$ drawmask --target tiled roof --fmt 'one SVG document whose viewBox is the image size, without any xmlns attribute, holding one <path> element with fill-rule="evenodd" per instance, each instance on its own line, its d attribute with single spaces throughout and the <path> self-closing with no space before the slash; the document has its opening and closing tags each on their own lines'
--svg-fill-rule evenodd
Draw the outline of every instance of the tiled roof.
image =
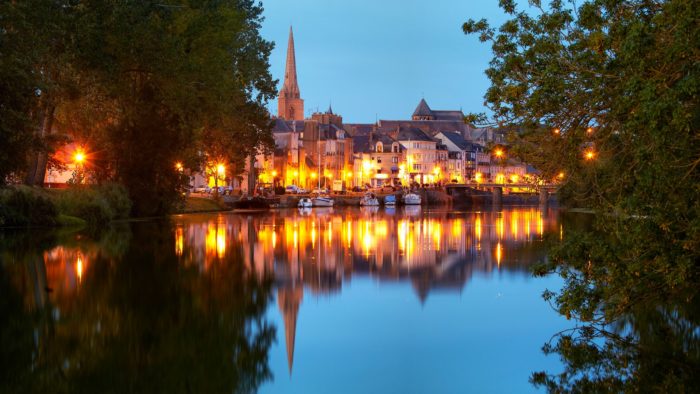
<svg viewBox="0 0 700 394">
<path fill-rule="evenodd" d="M 435 120 L 458 121 L 462 122 L 464 118 L 464 114 L 460 111 L 454 110 L 433 110 L 432 112 L 435 118 Z"/>
<path fill-rule="evenodd" d="M 370 147 L 369 140 L 370 139 L 369 135 L 360 135 L 352 137 L 353 141 L 353 151 L 356 153 L 366 153 L 370 151 Z"/>
<path fill-rule="evenodd" d="M 415 127 L 399 127 L 399 130 L 397 140 L 402 141 L 410 140 L 411 141 L 429 141 L 434 142 L 434 139 L 429 136 L 424 132 L 420 129 Z"/>
<path fill-rule="evenodd" d="M 413 114 L 413 116 L 433 116 L 433 113 L 424 99 L 421 99 Z"/>
<path fill-rule="evenodd" d="M 469 134 L 470 127 L 462 121 L 428 120 L 379 120 L 379 127 L 383 129 L 395 129 L 398 127 L 415 127 L 419 128 L 430 135 L 434 135 L 439 132 L 448 131 L 456 131 L 462 134 Z"/>
</svg>

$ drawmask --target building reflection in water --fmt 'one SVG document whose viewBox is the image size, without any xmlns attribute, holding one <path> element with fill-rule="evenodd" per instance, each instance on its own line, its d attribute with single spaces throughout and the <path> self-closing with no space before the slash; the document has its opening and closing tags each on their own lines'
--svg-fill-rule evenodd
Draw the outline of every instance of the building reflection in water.
<svg viewBox="0 0 700 394">
<path fill-rule="evenodd" d="M 228 253 L 239 255 L 248 272 L 258 278 L 274 275 L 277 289 L 277 302 L 284 319 L 287 352 L 290 374 L 293 366 L 294 342 L 298 311 L 306 290 L 316 295 L 340 291 L 344 278 L 350 279 L 351 275 L 366 275 L 382 280 L 393 281 L 406 280 L 410 281 L 420 301 L 424 303 L 432 290 L 461 291 L 475 273 L 488 273 L 498 270 L 527 272 L 527 262 L 536 261 L 545 254 L 535 243 L 544 233 L 558 231 L 555 211 L 542 212 L 534 208 L 511 209 L 500 212 L 480 212 L 458 213 L 421 211 L 421 207 L 407 207 L 387 210 L 370 207 L 361 209 L 306 209 L 275 212 L 270 214 L 245 216 L 226 214 L 216 216 L 198 215 L 177 218 L 174 232 L 176 253 L 185 265 L 195 265 L 204 272 L 215 264 L 220 264 Z"/>
<path fill-rule="evenodd" d="M 544 257 L 544 253 L 536 242 L 547 232 L 563 234 L 554 211 L 542 212 L 534 208 L 511 209 L 500 212 L 440 212 L 422 211 L 420 207 L 407 207 L 385 210 L 374 207 L 359 209 L 337 209 L 329 208 L 282 211 L 264 215 L 243 216 L 230 214 L 181 216 L 175 218 L 173 230 L 175 254 L 181 263 L 205 273 L 215 265 L 239 261 L 248 273 L 257 278 L 275 277 L 278 307 L 283 314 L 289 371 L 292 372 L 297 315 L 306 290 L 317 296 L 340 291 L 344 280 L 354 275 L 367 275 L 382 281 L 410 281 L 420 302 L 425 302 L 430 292 L 436 290 L 461 291 L 475 273 L 487 274 L 497 270 L 527 272 L 527 263 Z M 56 303 L 69 308 L 99 251 L 97 246 L 68 247 L 59 245 L 43 254 L 43 262 L 29 271 L 38 289 L 50 288 Z M 46 293 L 38 290 L 35 294 L 26 294 L 28 303 L 39 308 L 45 303 Z"/>
</svg>

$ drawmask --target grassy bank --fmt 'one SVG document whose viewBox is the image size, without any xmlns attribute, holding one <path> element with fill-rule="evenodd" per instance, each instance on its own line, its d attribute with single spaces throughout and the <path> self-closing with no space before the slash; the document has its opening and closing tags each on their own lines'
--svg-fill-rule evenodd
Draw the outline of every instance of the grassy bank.
<svg viewBox="0 0 700 394">
<path fill-rule="evenodd" d="M 198 197 L 188 197 L 185 201 L 184 206 L 175 213 L 188 213 L 209 212 L 222 211 L 231 210 L 226 205 L 221 202 L 208 198 Z"/>
<path fill-rule="evenodd" d="M 131 203 L 126 191 L 122 186 L 114 184 L 106 184 L 97 186 L 81 186 L 64 189 L 46 189 L 34 187 L 18 186 L 0 189 L 0 227 L 37 227 L 101 225 L 114 220 L 128 218 L 131 210 Z"/>
</svg>

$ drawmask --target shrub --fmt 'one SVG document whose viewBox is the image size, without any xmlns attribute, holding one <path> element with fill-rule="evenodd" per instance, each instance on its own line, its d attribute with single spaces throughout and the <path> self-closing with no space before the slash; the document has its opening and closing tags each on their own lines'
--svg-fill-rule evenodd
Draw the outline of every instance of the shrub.
<svg viewBox="0 0 700 394">
<path fill-rule="evenodd" d="M 39 190 L 25 186 L 18 186 L 0 191 L 0 226 L 31 226 L 39 225 L 52 226 L 56 224 L 58 213 L 57 208 L 54 203 Z"/>
<path fill-rule="evenodd" d="M 108 183 L 98 187 L 97 190 L 104 198 L 107 201 L 113 212 L 113 216 L 112 219 L 125 219 L 131 216 L 132 202 L 128 196 L 128 193 L 125 187 L 119 184 L 113 183 Z"/>
</svg>

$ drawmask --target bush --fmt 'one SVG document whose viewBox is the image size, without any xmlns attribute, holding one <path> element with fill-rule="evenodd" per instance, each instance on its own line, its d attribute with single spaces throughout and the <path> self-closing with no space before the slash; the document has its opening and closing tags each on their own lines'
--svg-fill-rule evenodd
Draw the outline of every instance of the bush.
<svg viewBox="0 0 700 394">
<path fill-rule="evenodd" d="M 0 191 L 0 226 L 34 226 L 39 225 L 48 226 L 52 226 L 56 224 L 58 214 L 58 210 L 54 203 L 39 190 L 25 186 L 18 186 Z"/>
<path fill-rule="evenodd" d="M 104 186 L 90 187 L 81 186 L 70 188 L 62 193 L 57 200 L 57 205 L 60 212 L 65 215 L 74 216 L 85 220 L 88 224 L 95 225 L 104 224 L 112 220 L 124 218 L 128 217 L 131 209 L 131 202 L 127 196 L 127 192 L 122 186 L 113 184 L 103 185 Z"/>
</svg>

